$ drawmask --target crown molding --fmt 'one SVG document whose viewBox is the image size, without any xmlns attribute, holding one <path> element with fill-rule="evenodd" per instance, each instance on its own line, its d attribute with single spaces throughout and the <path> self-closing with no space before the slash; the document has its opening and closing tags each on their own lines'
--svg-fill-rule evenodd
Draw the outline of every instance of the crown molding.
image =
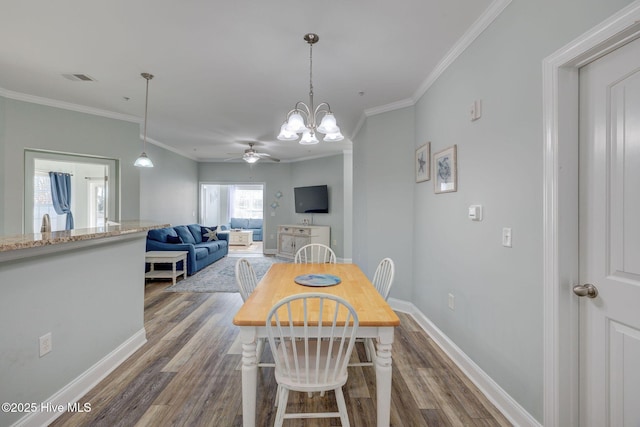
<svg viewBox="0 0 640 427">
<path fill-rule="evenodd" d="M 412 98 L 414 103 L 418 101 L 452 63 L 478 38 L 483 31 L 489 27 L 511 2 L 513 0 L 494 0 L 485 11 L 463 35 L 452 48 L 438 64 L 414 94 Z"/>
<path fill-rule="evenodd" d="M 416 91 L 411 98 L 402 100 L 381 106 L 365 110 L 356 126 L 355 130 L 353 133 L 353 139 L 356 138 L 367 117 L 415 105 L 418 101 L 444 72 L 477 38 L 504 10 L 513 0 L 494 0 L 485 11 L 463 35 L 438 64 Z"/>
<path fill-rule="evenodd" d="M 142 119 L 138 117 L 130 115 L 99 109 L 62 101 L 11 91 L 0 87 L 0 96 L 11 99 L 36 104 L 63 109 L 113 119 L 136 123 L 140 123 Z"/>
<path fill-rule="evenodd" d="M 183 157 L 188 158 L 195 161 L 202 161 L 198 157 L 191 155 L 173 147 L 160 142 L 151 138 L 147 137 L 146 142 L 164 149 L 170 151 Z M 142 140 L 145 138 L 141 132 L 140 139 Z M 141 128 L 142 126 L 144 124 L 141 124 Z"/>
</svg>

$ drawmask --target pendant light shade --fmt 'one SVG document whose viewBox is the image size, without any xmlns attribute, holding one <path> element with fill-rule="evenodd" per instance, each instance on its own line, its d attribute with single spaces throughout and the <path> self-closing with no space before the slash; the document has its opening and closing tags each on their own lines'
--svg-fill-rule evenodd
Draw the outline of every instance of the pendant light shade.
<svg viewBox="0 0 640 427">
<path fill-rule="evenodd" d="M 151 160 L 150 160 L 145 152 L 142 152 L 140 156 L 138 157 L 134 163 L 134 166 L 139 167 L 153 167 L 153 164 Z"/>
<path fill-rule="evenodd" d="M 141 154 L 134 163 L 134 166 L 139 167 L 144 167 L 148 168 L 153 167 L 153 164 L 145 152 L 146 148 L 147 123 L 148 103 L 149 82 L 154 76 L 148 73 L 142 73 L 141 76 L 146 79 L 146 85 L 145 108 L 144 124 L 143 145 L 143 150 Z"/>
</svg>

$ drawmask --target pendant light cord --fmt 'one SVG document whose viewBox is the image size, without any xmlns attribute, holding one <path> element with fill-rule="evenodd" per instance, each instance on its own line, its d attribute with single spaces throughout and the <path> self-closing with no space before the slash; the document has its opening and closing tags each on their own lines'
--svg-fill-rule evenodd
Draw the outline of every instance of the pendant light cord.
<svg viewBox="0 0 640 427">
<path fill-rule="evenodd" d="M 147 127 L 148 97 L 148 92 L 149 81 L 151 77 L 152 76 L 147 76 L 149 77 L 145 77 L 146 81 L 146 88 L 145 107 L 144 128 L 143 149 L 143 151 L 146 151 L 146 143 L 147 131 Z"/>
</svg>

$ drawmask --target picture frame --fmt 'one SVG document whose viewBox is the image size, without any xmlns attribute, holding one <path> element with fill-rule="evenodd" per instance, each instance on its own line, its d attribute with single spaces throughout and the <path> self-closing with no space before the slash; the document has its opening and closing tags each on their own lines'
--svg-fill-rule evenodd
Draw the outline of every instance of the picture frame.
<svg viewBox="0 0 640 427">
<path fill-rule="evenodd" d="M 415 168 L 415 175 L 416 183 L 427 181 L 431 179 L 431 175 L 430 170 L 431 166 L 430 151 L 430 142 L 428 142 L 415 150 L 415 158 L 414 162 Z"/>
<path fill-rule="evenodd" d="M 434 180 L 434 190 L 436 194 L 452 192 L 456 192 L 458 184 L 457 181 L 457 145 L 453 145 L 434 154 L 433 158 Z"/>
</svg>

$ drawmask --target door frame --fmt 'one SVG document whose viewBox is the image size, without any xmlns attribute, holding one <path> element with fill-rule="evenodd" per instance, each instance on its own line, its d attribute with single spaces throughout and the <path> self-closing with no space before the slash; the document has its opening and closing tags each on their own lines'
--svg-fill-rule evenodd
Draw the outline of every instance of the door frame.
<svg viewBox="0 0 640 427">
<path fill-rule="evenodd" d="M 543 329 L 544 390 L 543 395 L 544 413 L 543 426 L 578 426 L 579 402 L 579 369 L 578 362 L 579 302 L 572 292 L 572 286 L 578 283 L 579 236 L 578 227 L 579 156 L 579 68 L 640 36 L 640 0 L 637 0 L 543 60 L 543 138 L 544 142 L 543 175 Z"/>
</svg>

